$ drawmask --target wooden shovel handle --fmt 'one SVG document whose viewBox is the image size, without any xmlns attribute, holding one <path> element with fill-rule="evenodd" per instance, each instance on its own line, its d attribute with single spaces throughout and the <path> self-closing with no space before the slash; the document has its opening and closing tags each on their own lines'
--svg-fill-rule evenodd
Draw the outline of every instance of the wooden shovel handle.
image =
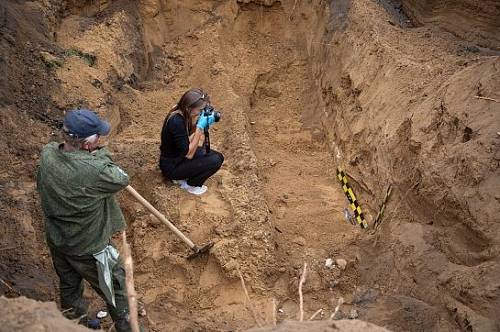
<svg viewBox="0 0 500 332">
<path fill-rule="evenodd" d="M 145 199 L 133 188 L 129 184 L 125 189 L 135 198 L 146 208 L 156 217 L 161 221 L 180 238 L 193 250 L 197 249 L 196 245 L 179 230 L 162 214 L 155 208 Z"/>
</svg>

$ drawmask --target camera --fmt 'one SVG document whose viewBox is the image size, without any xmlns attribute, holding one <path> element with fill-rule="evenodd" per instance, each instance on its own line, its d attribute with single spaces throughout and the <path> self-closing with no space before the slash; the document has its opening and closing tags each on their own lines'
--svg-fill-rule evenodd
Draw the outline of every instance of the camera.
<svg viewBox="0 0 500 332">
<path fill-rule="evenodd" d="M 211 105 L 207 104 L 200 112 L 200 116 L 204 116 L 209 117 L 213 115 L 214 120 L 215 122 L 219 122 L 221 117 L 221 113 L 215 110 Z M 204 141 L 205 150 L 207 154 L 210 152 L 210 144 L 209 131 L 208 127 L 209 126 L 205 127 L 204 132 L 205 136 Z"/>
<path fill-rule="evenodd" d="M 221 113 L 215 110 L 213 106 L 209 105 L 206 105 L 201 111 L 200 115 L 202 116 L 206 116 L 208 117 L 213 115 L 211 114 L 213 114 L 215 122 L 219 122 L 221 117 Z"/>
</svg>

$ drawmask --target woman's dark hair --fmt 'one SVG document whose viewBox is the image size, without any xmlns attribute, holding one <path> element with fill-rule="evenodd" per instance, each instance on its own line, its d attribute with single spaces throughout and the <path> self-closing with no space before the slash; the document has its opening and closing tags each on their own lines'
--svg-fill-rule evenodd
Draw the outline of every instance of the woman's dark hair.
<svg viewBox="0 0 500 332">
<path fill-rule="evenodd" d="M 174 112 L 182 115 L 184 119 L 185 124 L 189 134 L 193 133 L 193 126 L 190 115 L 190 110 L 193 108 L 199 107 L 205 102 L 209 102 L 209 97 L 202 89 L 198 88 L 192 88 L 184 93 L 178 102 L 174 107 L 170 109 L 165 120 L 165 124 Z"/>
</svg>

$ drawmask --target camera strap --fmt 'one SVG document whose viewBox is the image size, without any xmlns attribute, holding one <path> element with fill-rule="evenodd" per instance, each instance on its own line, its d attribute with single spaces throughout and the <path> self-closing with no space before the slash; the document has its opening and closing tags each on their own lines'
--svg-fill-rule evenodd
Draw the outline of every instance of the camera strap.
<svg viewBox="0 0 500 332">
<path fill-rule="evenodd" d="M 209 132 L 208 128 L 205 128 L 204 131 L 204 142 L 205 150 L 207 154 L 210 152 L 210 143 Z"/>
</svg>

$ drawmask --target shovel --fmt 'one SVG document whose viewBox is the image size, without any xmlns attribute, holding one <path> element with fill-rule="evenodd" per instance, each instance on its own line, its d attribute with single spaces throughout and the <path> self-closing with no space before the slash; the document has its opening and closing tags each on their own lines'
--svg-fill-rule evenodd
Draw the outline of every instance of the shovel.
<svg viewBox="0 0 500 332">
<path fill-rule="evenodd" d="M 187 257 L 188 260 L 202 255 L 209 252 L 209 250 L 213 247 L 214 243 L 209 241 L 207 244 L 200 246 L 195 245 L 194 243 L 179 230 L 162 214 L 155 208 L 145 199 L 133 188 L 129 184 L 125 189 L 145 207 L 161 221 L 181 239 L 193 252 Z"/>
</svg>

